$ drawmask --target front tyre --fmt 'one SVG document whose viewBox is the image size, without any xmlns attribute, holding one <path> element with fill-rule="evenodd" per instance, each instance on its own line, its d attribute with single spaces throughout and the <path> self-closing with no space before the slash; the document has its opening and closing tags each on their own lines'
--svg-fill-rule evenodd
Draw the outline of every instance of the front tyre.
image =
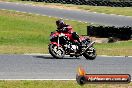
<svg viewBox="0 0 132 88">
<path fill-rule="evenodd" d="M 82 55 L 88 60 L 94 60 L 96 57 L 97 56 L 95 48 L 91 47 L 90 48 L 86 50 L 86 52 Z"/>
<path fill-rule="evenodd" d="M 54 58 L 59 59 L 63 58 L 65 54 L 65 52 L 63 48 L 59 46 L 53 45 L 55 44 L 50 44 L 49 47 L 49 52 Z"/>
</svg>

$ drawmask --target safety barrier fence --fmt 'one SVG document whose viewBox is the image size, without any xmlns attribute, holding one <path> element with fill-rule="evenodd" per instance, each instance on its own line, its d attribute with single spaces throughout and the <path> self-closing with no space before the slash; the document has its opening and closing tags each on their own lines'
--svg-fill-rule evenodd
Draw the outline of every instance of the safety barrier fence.
<svg viewBox="0 0 132 88">
<path fill-rule="evenodd" d="M 124 0 L 122 1 L 118 0 L 112 1 L 114 0 L 21 0 L 24 1 L 37 1 L 51 3 L 57 3 L 70 4 L 82 5 L 86 5 L 99 6 L 105 6 L 118 7 L 132 7 L 132 0 Z"/>
<path fill-rule="evenodd" d="M 91 26 L 87 26 L 87 35 L 91 36 L 100 37 L 106 37 L 104 38 L 113 37 L 118 38 L 122 40 L 128 40 L 132 38 L 132 27 L 126 26 L 122 27 L 108 26 L 95 26 L 89 25 Z"/>
</svg>

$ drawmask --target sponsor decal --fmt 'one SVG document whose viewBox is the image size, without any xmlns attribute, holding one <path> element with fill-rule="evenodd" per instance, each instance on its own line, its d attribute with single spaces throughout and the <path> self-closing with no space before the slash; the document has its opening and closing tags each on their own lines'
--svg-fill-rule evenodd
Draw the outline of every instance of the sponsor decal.
<svg viewBox="0 0 132 88">
<path fill-rule="evenodd" d="M 115 83 L 113 84 L 118 83 L 130 83 L 131 81 L 131 76 L 128 74 L 86 74 L 85 70 L 83 68 L 79 67 L 78 72 L 78 74 L 76 76 L 76 80 L 78 84 L 82 85 L 88 83 Z"/>
</svg>

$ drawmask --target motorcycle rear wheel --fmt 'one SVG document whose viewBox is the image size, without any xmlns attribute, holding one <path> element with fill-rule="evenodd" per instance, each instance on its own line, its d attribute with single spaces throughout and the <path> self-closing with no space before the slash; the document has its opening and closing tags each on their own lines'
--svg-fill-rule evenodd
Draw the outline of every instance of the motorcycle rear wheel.
<svg viewBox="0 0 132 88">
<path fill-rule="evenodd" d="M 59 46 L 53 45 L 55 44 L 50 44 L 49 47 L 49 52 L 53 57 L 57 59 L 61 59 L 65 56 L 65 52 L 63 48 Z"/>
<path fill-rule="evenodd" d="M 94 60 L 96 57 L 97 56 L 95 48 L 91 47 L 82 55 L 88 60 Z M 91 52 L 90 53 L 90 51 L 91 51 Z"/>
</svg>

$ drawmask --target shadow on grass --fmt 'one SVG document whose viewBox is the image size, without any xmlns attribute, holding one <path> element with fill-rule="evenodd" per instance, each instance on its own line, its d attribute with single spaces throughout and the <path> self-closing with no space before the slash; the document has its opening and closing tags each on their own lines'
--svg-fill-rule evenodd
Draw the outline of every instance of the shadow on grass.
<svg viewBox="0 0 132 88">
<path fill-rule="evenodd" d="M 32 56 L 36 58 L 49 59 L 57 59 L 52 57 L 52 56 Z M 69 57 L 65 57 L 63 58 L 61 59 L 79 59 L 81 58 Z"/>
</svg>

